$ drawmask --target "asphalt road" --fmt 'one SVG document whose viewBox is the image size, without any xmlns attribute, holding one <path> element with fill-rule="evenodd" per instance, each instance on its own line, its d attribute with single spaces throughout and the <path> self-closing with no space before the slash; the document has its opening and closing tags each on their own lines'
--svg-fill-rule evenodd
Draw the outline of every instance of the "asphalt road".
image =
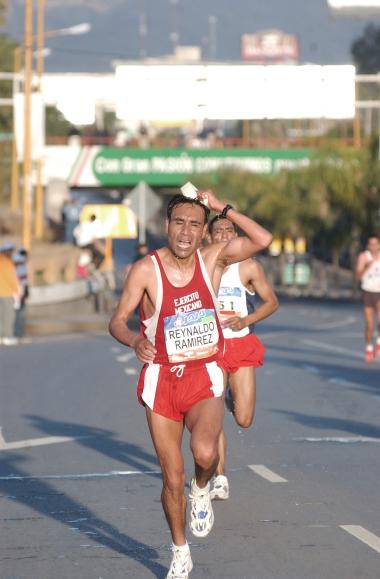
<svg viewBox="0 0 380 579">
<path fill-rule="evenodd" d="M 380 460 L 380 361 L 370 366 L 364 365 L 361 311 L 357 305 L 302 302 L 283 302 L 278 313 L 256 329 L 268 349 L 265 366 L 258 371 L 258 399 L 254 426 L 245 432 L 237 428 L 230 413 L 224 419 L 229 442 L 228 471 L 231 487 L 231 499 L 215 504 L 216 523 L 212 532 L 204 541 L 189 537 L 195 564 L 191 579 L 371 579 L 380 578 Z M 135 400 L 135 385 L 139 367 L 130 350 L 122 348 L 104 332 L 37 338 L 17 347 L 0 349 L 0 574 L 0 579 L 144 579 L 165 577 L 170 559 L 170 538 L 160 505 L 161 483 L 157 463 L 146 428 L 144 412 Z M 187 435 L 184 442 L 188 479 L 193 473 Z"/>
</svg>

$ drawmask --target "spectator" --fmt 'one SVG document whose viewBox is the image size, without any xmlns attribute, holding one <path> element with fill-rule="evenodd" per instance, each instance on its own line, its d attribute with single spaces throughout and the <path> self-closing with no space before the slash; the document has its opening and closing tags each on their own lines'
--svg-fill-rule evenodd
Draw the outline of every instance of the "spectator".
<svg viewBox="0 0 380 579">
<path fill-rule="evenodd" d="M 104 240 L 105 236 L 104 226 L 95 214 L 91 214 L 89 220 L 81 222 L 74 230 L 73 233 L 77 246 L 89 250 L 91 254 L 92 262 L 97 270 L 104 260 L 105 252 Z"/>
<path fill-rule="evenodd" d="M 21 293 L 19 283 L 17 277 L 16 268 L 12 260 L 12 254 L 15 248 L 14 244 L 10 242 L 6 242 L 0 248 L 0 344 L 5 345 L 15 345 L 18 341 L 14 334 L 15 314 L 15 308 L 20 302 Z"/>
<path fill-rule="evenodd" d="M 17 305 L 15 313 L 15 328 L 14 333 L 17 338 L 21 338 L 25 334 L 26 305 L 26 301 L 29 295 L 28 269 L 27 268 L 28 253 L 26 249 L 21 248 L 13 254 L 12 258 L 16 268 L 16 272 L 21 292 L 19 303 Z"/>
</svg>

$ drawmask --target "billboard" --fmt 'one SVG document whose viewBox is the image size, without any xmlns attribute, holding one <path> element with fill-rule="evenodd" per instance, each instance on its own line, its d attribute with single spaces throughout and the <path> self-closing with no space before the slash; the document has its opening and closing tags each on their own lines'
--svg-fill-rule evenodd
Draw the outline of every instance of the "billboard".
<svg viewBox="0 0 380 579">
<path fill-rule="evenodd" d="M 311 119 L 315 118 L 342 119 L 354 118 L 355 111 L 355 68 L 351 65 L 267 65 L 243 63 L 236 65 L 119 65 L 116 70 L 116 113 L 118 118 L 125 121 L 186 120 L 207 119 L 211 120 L 276 119 Z"/>
<path fill-rule="evenodd" d="M 356 15 L 372 13 L 380 13 L 380 0 L 327 0 L 328 5 L 333 11 L 350 13 Z"/>
<path fill-rule="evenodd" d="M 297 64 L 299 60 L 299 45 L 298 38 L 294 35 L 287 34 L 279 30 L 266 30 L 251 34 L 243 34 L 241 38 L 241 57 L 243 61 L 249 62 L 255 64 Z"/>
<path fill-rule="evenodd" d="M 133 187 L 142 181 L 151 186 L 180 186 L 195 175 L 217 171 L 223 169 L 236 169 L 256 173 L 270 175 L 283 170 L 289 170 L 307 166 L 310 161 L 310 153 L 308 149 L 227 149 L 192 149 L 188 150 L 166 149 L 150 149 L 103 147 L 84 147 L 80 149 L 60 146 L 48 146 L 45 150 L 44 173 L 46 181 L 59 178 L 67 181 L 71 187 Z"/>
</svg>

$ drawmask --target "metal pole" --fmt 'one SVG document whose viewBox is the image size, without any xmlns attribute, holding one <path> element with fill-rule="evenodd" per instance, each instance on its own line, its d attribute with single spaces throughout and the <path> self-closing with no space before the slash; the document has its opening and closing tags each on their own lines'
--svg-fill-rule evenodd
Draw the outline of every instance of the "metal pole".
<svg viewBox="0 0 380 579">
<path fill-rule="evenodd" d="M 42 78 L 44 70 L 44 18 L 45 0 L 38 0 L 38 17 L 37 40 L 37 66 L 38 90 L 41 94 L 42 86 Z M 36 162 L 36 195 L 35 218 L 35 233 L 36 239 L 41 240 L 43 236 L 43 197 L 42 174 L 42 158 L 39 158 Z"/>
<path fill-rule="evenodd" d="M 361 136 L 360 115 L 360 111 L 357 105 L 357 101 L 359 100 L 359 84 L 357 79 L 355 82 L 355 108 L 354 125 L 353 130 L 354 128 L 354 146 L 358 148 L 362 147 L 361 146 Z"/>
<path fill-rule="evenodd" d="M 24 79 L 24 148 L 23 171 L 23 221 L 22 234 L 23 246 L 29 252 L 31 248 L 31 200 L 32 196 L 31 173 L 32 168 L 31 149 L 31 103 L 32 81 L 32 54 L 33 32 L 33 19 L 32 0 L 25 0 L 25 32 L 24 36 L 25 54 Z"/>
<path fill-rule="evenodd" d="M 17 151 L 17 144 L 15 112 L 14 107 L 15 107 L 16 85 L 17 84 L 16 75 L 20 72 L 21 64 L 21 48 L 17 46 L 14 50 L 14 72 L 15 76 L 13 82 L 13 130 L 12 153 L 12 163 L 11 186 L 11 209 L 15 211 L 19 209 L 20 202 L 19 195 L 19 167 Z"/>
<path fill-rule="evenodd" d="M 146 184 L 143 180 L 139 185 L 139 244 L 146 244 Z"/>
</svg>

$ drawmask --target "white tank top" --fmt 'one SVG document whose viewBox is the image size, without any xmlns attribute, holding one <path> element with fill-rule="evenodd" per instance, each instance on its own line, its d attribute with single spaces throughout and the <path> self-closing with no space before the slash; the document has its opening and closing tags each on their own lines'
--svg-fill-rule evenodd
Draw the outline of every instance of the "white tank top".
<svg viewBox="0 0 380 579">
<path fill-rule="evenodd" d="M 380 292 L 380 255 L 368 268 L 363 275 L 361 281 L 361 287 L 364 291 L 373 292 Z M 365 252 L 368 261 L 373 259 L 373 258 L 369 251 Z"/>
<path fill-rule="evenodd" d="M 222 276 L 218 294 L 219 314 L 222 324 L 224 320 L 231 316 L 235 316 L 244 317 L 248 315 L 246 295 L 246 289 L 241 280 L 239 272 L 239 263 L 234 263 L 229 266 Z M 237 331 L 233 331 L 229 328 L 223 328 L 223 334 L 225 338 L 238 338 L 249 334 L 249 328 L 247 327 Z"/>
</svg>

